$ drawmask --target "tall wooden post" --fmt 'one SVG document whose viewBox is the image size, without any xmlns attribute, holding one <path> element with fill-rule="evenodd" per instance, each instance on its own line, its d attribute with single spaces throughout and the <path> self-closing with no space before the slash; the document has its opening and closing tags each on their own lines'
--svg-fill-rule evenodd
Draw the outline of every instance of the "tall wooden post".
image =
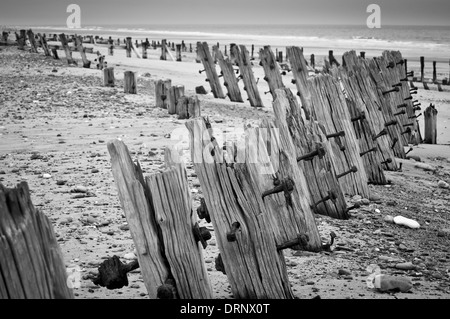
<svg viewBox="0 0 450 319">
<path fill-rule="evenodd" d="M 224 85 L 227 89 L 228 93 L 227 94 L 231 101 L 238 102 L 243 102 L 237 79 L 236 78 L 234 70 L 231 63 L 229 59 L 225 59 L 220 50 L 215 46 L 213 49 L 215 53 L 218 60 L 219 65 L 221 69 L 221 73 L 224 79 Z"/>
<path fill-rule="evenodd" d="M 16 33 L 16 38 L 18 45 L 18 49 L 23 51 L 26 44 L 26 31 L 25 29 L 21 29 L 20 31 L 20 35 Z"/>
<path fill-rule="evenodd" d="M 257 85 L 254 74 L 252 69 L 248 51 L 244 45 L 233 46 L 234 55 L 236 56 L 236 60 L 239 66 L 240 73 L 240 77 L 242 77 L 244 84 L 244 89 L 247 93 L 251 106 L 256 107 L 263 107 L 264 105 L 261 98 Z"/>
<path fill-rule="evenodd" d="M 310 59 L 310 65 L 314 70 L 315 68 L 315 55 L 313 54 L 311 54 Z"/>
<path fill-rule="evenodd" d="M 41 47 L 42 47 L 46 56 L 50 56 L 51 55 L 47 43 L 45 36 L 41 35 L 41 33 L 38 33 L 39 41 L 41 43 Z"/>
<path fill-rule="evenodd" d="M 282 81 L 281 73 L 272 50 L 271 50 L 270 46 L 264 46 L 260 51 L 259 56 L 260 54 L 260 60 L 264 70 L 265 75 L 264 80 L 268 82 L 269 88 L 269 92 L 265 92 L 265 94 L 271 92 L 274 101 L 276 98 L 276 90 L 284 88 L 284 85 Z"/>
<path fill-rule="evenodd" d="M 10 189 L 0 185 L 0 299 L 73 299 L 73 293 L 70 284 L 79 284 L 81 279 L 81 269 L 72 268 L 66 269 L 60 247 L 56 239 L 52 223 L 44 213 L 36 209 L 32 203 L 29 189 L 26 182 L 21 182 L 16 188 Z M 68 279 L 68 271 L 72 272 Z"/>
<path fill-rule="evenodd" d="M 81 36 L 76 36 L 75 39 L 76 46 L 78 49 L 82 58 L 84 68 L 90 68 L 91 63 L 92 62 L 87 59 L 86 54 L 84 48 L 82 44 L 82 40 Z"/>
<path fill-rule="evenodd" d="M 424 62 L 425 64 L 424 56 L 421 56 L 420 59 L 421 76 L 421 82 L 424 82 Z"/>
<path fill-rule="evenodd" d="M 250 60 L 254 60 L 255 59 L 254 56 L 254 44 L 252 44 L 251 51 L 251 55 Z"/>
<path fill-rule="evenodd" d="M 433 83 L 436 83 L 437 81 L 437 76 L 436 65 L 436 61 L 433 61 Z"/>
<path fill-rule="evenodd" d="M 437 142 L 437 114 L 438 112 L 433 104 L 429 104 L 431 105 L 425 109 L 424 113 L 425 127 L 425 132 L 424 143 L 429 144 L 436 144 Z"/>
<path fill-rule="evenodd" d="M 363 58 L 365 58 L 365 52 L 363 51 L 360 52 L 360 57 Z"/>
<path fill-rule="evenodd" d="M 129 71 L 125 71 L 124 74 L 124 93 L 135 94 L 137 93 L 137 81 L 135 72 Z"/>
<path fill-rule="evenodd" d="M 115 86 L 114 69 L 113 67 L 108 67 L 103 69 L 104 79 L 104 86 L 109 87 L 113 87 Z"/>
<path fill-rule="evenodd" d="M 166 60 L 167 47 L 166 43 L 166 39 L 162 39 L 161 44 L 161 53 L 160 60 Z"/>
<path fill-rule="evenodd" d="M 168 88 L 168 103 L 169 101 L 168 108 L 168 114 L 177 114 L 177 105 L 179 100 L 184 94 L 185 89 L 184 85 L 175 85 L 177 86 L 172 86 Z"/>
<path fill-rule="evenodd" d="M 127 37 L 126 40 L 126 56 L 129 58 L 131 58 L 131 51 L 132 43 L 132 39 L 131 37 Z"/>
<path fill-rule="evenodd" d="M 200 43 L 202 42 L 197 42 L 197 53 L 205 69 L 203 70 L 206 72 L 207 80 L 210 84 L 212 92 L 215 98 L 225 98 L 220 81 L 219 80 L 216 69 L 216 66 L 213 61 L 210 51 L 206 42 Z"/>
<path fill-rule="evenodd" d="M 182 61 L 181 50 L 182 50 L 182 46 L 181 44 L 177 44 L 176 47 L 176 61 Z"/>
<path fill-rule="evenodd" d="M 283 62 L 283 53 L 284 52 L 280 51 L 278 53 L 278 62 L 281 63 Z"/>
<path fill-rule="evenodd" d="M 68 45 L 66 37 L 64 33 L 63 33 L 59 35 L 61 44 L 62 44 L 64 51 L 66 55 L 67 61 L 69 65 L 74 64 L 76 64 L 74 59 L 72 57 L 72 53 Z"/>
<path fill-rule="evenodd" d="M 31 51 L 29 52 L 35 53 L 39 52 L 37 50 L 35 38 L 33 31 L 30 28 L 27 32 L 27 33 L 31 48 Z"/>
<path fill-rule="evenodd" d="M 192 43 L 190 43 L 189 46 L 189 52 L 192 53 L 193 52 Z"/>
</svg>

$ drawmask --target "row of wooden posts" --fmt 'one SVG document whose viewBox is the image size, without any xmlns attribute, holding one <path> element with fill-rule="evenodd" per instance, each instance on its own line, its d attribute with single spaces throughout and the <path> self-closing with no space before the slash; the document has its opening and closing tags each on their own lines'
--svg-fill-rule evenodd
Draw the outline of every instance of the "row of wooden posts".
<svg viewBox="0 0 450 319">
<path fill-rule="evenodd" d="M 170 80 L 159 80 L 155 87 L 156 105 L 175 112 L 180 104 L 187 105 L 187 113 L 194 117 L 185 123 L 190 135 L 191 157 L 204 196 L 195 216 L 185 168 L 177 151 L 169 148 L 165 150 L 166 171 L 144 176 L 139 164 L 133 162 L 124 143 L 119 140 L 110 141 L 108 145 L 114 178 L 135 245 L 144 283 L 151 298 L 212 298 L 212 291 L 202 254 L 210 234 L 198 224 L 200 218 L 212 223 L 220 253 L 216 258 L 216 268 L 226 273 L 234 298 L 293 298 L 283 254 L 284 249 L 316 251 L 329 250 L 333 242 L 323 243 L 314 219 L 314 214 L 326 215 L 332 218 L 347 219 L 355 206 L 348 207 L 343 194 L 371 197 L 367 183 L 386 184 L 384 171 L 401 169 L 395 158 L 406 158 L 404 147 L 420 138 L 416 112 L 421 107 L 412 99 L 417 90 L 411 87 L 400 52 L 385 51 L 382 56 L 369 61 L 352 51 L 344 54 L 342 66 L 330 59 L 324 73 L 310 78 L 302 49 L 297 47 L 287 47 L 289 67 L 301 101 L 301 106 L 290 89 L 284 86 L 280 68 L 270 47 L 266 46 L 260 52 L 260 59 L 273 99 L 275 119 L 263 121 L 257 128 L 247 128 L 243 139 L 219 144 L 211 124 L 196 111 L 189 112 L 190 98 L 184 103 L 181 86 L 172 86 Z M 45 266 L 31 268 L 39 271 L 29 273 L 28 281 L 21 281 L 22 275 L 16 275 L 16 280 L 0 280 L 0 295 L 9 297 L 18 291 L 26 291 L 30 285 L 49 287 L 52 280 L 58 281 L 61 292 L 58 297 L 72 297 L 63 287 L 61 271 L 53 280 L 46 277 Z M 252 105 L 262 106 L 247 49 L 242 46 L 233 46 L 231 50 Z M 14 251 L 15 239 L 30 233 L 17 230 L 11 231 L 17 223 L 1 223 L 1 238 L 9 243 L 5 246 L 16 260 L 32 255 L 30 263 L 38 266 L 39 259 L 31 253 L 33 249 Z M 225 98 L 216 68 L 206 42 L 197 47 L 214 95 L 218 98 Z M 224 78 L 229 97 L 238 98 L 240 94 L 231 59 L 221 59 L 220 50 L 213 48 Z M 20 272 L 20 263 L 4 263 L 3 256 L 0 260 L 2 273 Z M 19 242 L 29 246 L 31 242 L 45 247 L 55 240 L 51 237 L 45 241 L 28 237 Z M 41 289 L 38 294 L 31 291 L 18 296 L 53 297 Z M 0 189 L 0 203 L 14 203 L 4 199 L 9 190 Z M 127 87 L 136 88 L 135 77 L 128 73 L 131 80 Z M 424 112 L 436 117 L 436 112 L 433 105 Z M 55 261 L 64 270 L 62 261 L 54 257 Z M 25 223 L 27 227 L 35 227 L 33 221 Z M 7 217 L 1 209 L 0 214 L 2 220 Z M 2 245 L 0 253 L 7 254 Z M 9 205 L 17 209 L 21 205 Z"/>
</svg>

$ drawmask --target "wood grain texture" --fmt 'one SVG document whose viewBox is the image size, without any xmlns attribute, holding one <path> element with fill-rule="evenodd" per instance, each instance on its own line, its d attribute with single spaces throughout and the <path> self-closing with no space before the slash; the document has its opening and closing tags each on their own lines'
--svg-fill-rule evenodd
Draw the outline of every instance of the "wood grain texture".
<svg viewBox="0 0 450 319">
<path fill-rule="evenodd" d="M 200 43 L 202 42 L 197 42 L 197 51 L 198 57 L 201 61 L 204 67 L 205 72 L 213 94 L 215 98 L 225 98 L 220 81 L 219 80 L 214 62 L 207 44 L 206 42 Z"/>
<path fill-rule="evenodd" d="M 221 51 L 220 51 L 217 46 L 214 47 L 215 57 L 217 58 L 219 65 L 221 69 L 221 73 L 223 76 L 224 81 L 224 85 L 227 89 L 228 93 L 227 94 L 231 101 L 236 102 L 243 102 L 243 100 L 235 74 L 232 64 L 229 58 L 225 59 Z"/>
</svg>

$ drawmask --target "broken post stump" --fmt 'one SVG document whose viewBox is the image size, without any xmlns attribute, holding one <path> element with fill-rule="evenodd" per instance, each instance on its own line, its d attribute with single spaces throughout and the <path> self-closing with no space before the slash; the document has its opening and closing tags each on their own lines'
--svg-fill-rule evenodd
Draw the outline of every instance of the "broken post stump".
<svg viewBox="0 0 450 319">
<path fill-rule="evenodd" d="M 198 117 L 201 115 L 200 106 L 200 102 L 197 96 L 193 96 L 184 96 L 180 97 L 177 103 L 176 110 L 176 114 L 178 115 L 178 119 L 185 119 Z"/>
<path fill-rule="evenodd" d="M 233 54 L 236 58 L 236 61 L 239 67 L 240 73 L 239 77 L 243 79 L 244 85 L 244 89 L 246 92 L 251 106 L 256 107 L 264 107 L 257 85 L 254 74 L 252 70 L 251 63 L 248 50 L 246 49 L 245 45 L 236 45 L 232 47 Z"/>
<path fill-rule="evenodd" d="M 137 84 L 136 73 L 131 71 L 125 71 L 124 74 L 124 93 L 135 94 L 137 93 Z"/>
<path fill-rule="evenodd" d="M 177 114 L 177 104 L 180 97 L 184 96 L 184 93 L 185 89 L 184 85 L 175 85 L 177 86 L 173 86 L 169 87 L 168 92 L 168 97 L 169 101 L 168 108 L 168 114 Z"/>
<path fill-rule="evenodd" d="M 114 40 L 110 37 L 108 41 L 109 46 L 108 47 L 108 54 L 111 56 L 115 55 L 114 54 Z"/>
<path fill-rule="evenodd" d="M 81 279 L 81 273 L 74 273 L 72 277 L 68 277 L 60 247 L 56 239 L 52 224 L 45 214 L 35 208 L 31 201 L 30 192 L 27 182 L 22 182 L 15 188 L 6 188 L 0 183 L 0 299 L 73 299 L 72 284 L 80 284 L 76 281 Z"/>
<path fill-rule="evenodd" d="M 112 67 L 108 67 L 103 69 L 104 80 L 103 82 L 105 87 L 114 87 L 115 85 L 114 68 Z"/>
<path fill-rule="evenodd" d="M 36 34 L 38 35 L 39 41 L 41 46 L 44 51 L 45 56 L 51 56 L 51 55 L 44 33 L 44 37 L 41 33 Z"/>
<path fill-rule="evenodd" d="M 202 42 L 197 42 L 197 53 L 199 58 L 204 66 L 204 70 L 200 72 L 205 71 L 207 77 L 206 81 L 210 83 L 211 90 L 215 98 L 226 98 L 223 92 L 222 87 L 217 74 L 216 67 L 212 58 L 210 51 L 206 42 L 200 43 Z"/>
<path fill-rule="evenodd" d="M 19 34 L 18 35 L 16 31 L 16 38 L 18 45 L 18 49 L 23 51 L 26 44 L 26 31 L 25 29 L 21 29 L 19 32 L 21 33 Z"/>
<path fill-rule="evenodd" d="M 207 299 L 212 298 L 212 292 L 203 259 L 201 246 L 194 234 L 197 225 L 197 218 L 192 212 L 192 200 L 188 186 L 186 169 L 182 163 L 166 163 L 167 169 L 161 173 L 155 173 L 144 178 L 139 162 L 134 165 L 127 148 L 123 142 L 117 139 L 107 143 L 111 159 L 111 167 L 118 191 L 121 204 L 127 219 L 132 237 L 136 247 L 139 266 L 150 298 L 187 299 Z"/>
<path fill-rule="evenodd" d="M 237 79 L 236 78 L 235 73 L 230 60 L 227 57 L 226 60 L 221 52 L 216 45 L 213 49 L 215 51 L 215 55 L 218 61 L 218 63 L 221 69 L 221 74 L 224 80 L 224 85 L 227 89 L 228 92 L 227 95 L 230 99 L 230 101 L 237 102 L 243 102 Z"/>
<path fill-rule="evenodd" d="M 169 92 L 171 85 L 171 81 L 170 79 L 167 79 L 163 80 L 158 80 L 155 84 L 155 95 L 156 107 L 162 108 L 164 109 L 168 109 L 170 104 L 169 96 Z"/>
<path fill-rule="evenodd" d="M 126 48 L 125 46 L 126 52 L 126 57 L 131 58 L 132 42 L 132 38 L 130 37 L 126 37 Z"/>
<path fill-rule="evenodd" d="M 181 50 L 181 44 L 177 44 L 176 47 L 176 61 L 180 61 L 180 62 L 182 61 Z"/>
<path fill-rule="evenodd" d="M 425 132 L 424 143 L 429 144 L 436 144 L 437 142 L 437 114 L 438 112 L 433 104 L 431 104 L 424 110 Z"/>
<path fill-rule="evenodd" d="M 167 58 L 166 59 L 167 53 L 167 48 L 166 39 L 162 39 L 161 44 L 161 53 L 160 60 L 166 60 Z"/>
</svg>

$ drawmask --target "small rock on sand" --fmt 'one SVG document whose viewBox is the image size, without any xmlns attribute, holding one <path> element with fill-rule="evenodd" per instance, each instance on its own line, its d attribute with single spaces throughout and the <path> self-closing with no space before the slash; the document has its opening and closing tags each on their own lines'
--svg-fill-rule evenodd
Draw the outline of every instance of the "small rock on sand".
<svg viewBox="0 0 450 319">
<path fill-rule="evenodd" d="M 441 181 L 438 182 L 438 187 L 446 189 L 449 189 L 450 187 L 450 185 L 446 182 L 441 180 Z"/>
<path fill-rule="evenodd" d="M 386 215 L 384 218 L 384 221 L 388 223 L 394 223 L 394 217 L 390 215 Z"/>
<path fill-rule="evenodd" d="M 434 166 L 424 163 L 419 163 L 421 162 L 414 164 L 414 167 L 424 169 L 422 170 L 429 171 L 436 171 L 436 168 Z"/>
<path fill-rule="evenodd" d="M 410 262 L 405 262 L 403 263 L 399 263 L 395 265 L 395 268 L 403 270 L 413 270 L 417 267 L 415 265 Z"/>
</svg>

